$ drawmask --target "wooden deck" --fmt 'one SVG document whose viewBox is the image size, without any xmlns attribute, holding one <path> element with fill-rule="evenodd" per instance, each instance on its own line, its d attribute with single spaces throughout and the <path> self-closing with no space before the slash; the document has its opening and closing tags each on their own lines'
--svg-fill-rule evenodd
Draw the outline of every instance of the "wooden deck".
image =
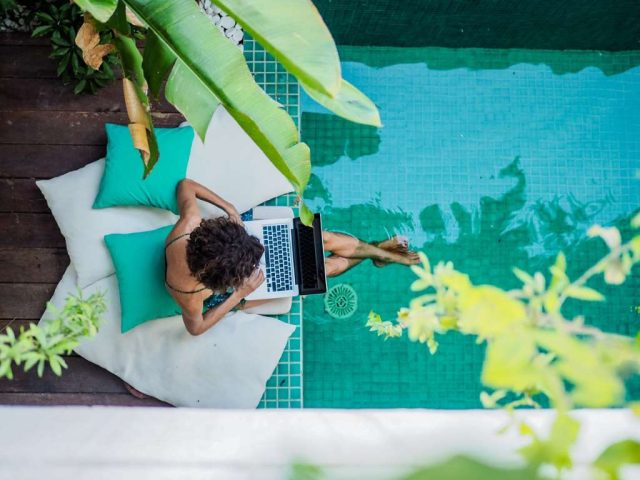
<svg viewBox="0 0 640 480">
<path fill-rule="evenodd" d="M 42 195 L 35 185 L 36 179 L 51 178 L 81 167 L 103 156 L 105 149 L 104 122 L 127 123 L 126 111 L 121 96 L 121 86 L 118 82 L 94 95 L 74 96 L 71 86 L 64 86 L 56 76 L 54 62 L 49 59 L 50 48 L 46 41 L 32 39 L 23 34 L 0 34 L 0 330 L 11 324 L 15 331 L 21 326 L 38 320 L 69 262 L 63 239 Z M 41 405 L 107 405 L 160 406 L 165 404 L 154 399 L 139 400 L 130 395 L 117 377 L 73 354 L 66 359 L 69 367 L 60 378 L 49 372 L 39 379 L 33 370 L 28 373 L 18 372 L 14 381 L 0 380 L 0 404 Z M 157 126 L 174 126 L 184 119 L 165 103 L 157 106 L 154 116 Z"/>
</svg>

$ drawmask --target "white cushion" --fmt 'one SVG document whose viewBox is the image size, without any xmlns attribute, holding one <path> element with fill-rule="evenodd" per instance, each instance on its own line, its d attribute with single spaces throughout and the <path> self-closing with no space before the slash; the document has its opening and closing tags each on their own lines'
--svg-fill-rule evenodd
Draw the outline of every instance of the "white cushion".
<svg viewBox="0 0 640 480">
<path fill-rule="evenodd" d="M 37 185 L 42 192 L 65 240 L 70 259 L 77 272 L 79 286 L 84 287 L 115 272 L 111 258 L 104 242 L 104 236 L 111 233 L 127 233 L 154 229 L 176 222 L 177 218 L 173 213 L 160 209 L 144 207 L 118 207 L 102 209 L 91 209 L 98 191 L 106 160 L 100 159 L 80 169 L 49 180 L 36 181 Z"/>
<path fill-rule="evenodd" d="M 45 197 L 65 239 L 69 256 L 77 272 L 79 286 L 84 287 L 115 272 L 114 267 L 104 241 L 104 235 L 111 233 L 126 233 L 150 230 L 175 222 L 179 218 L 169 211 L 145 207 L 117 207 L 102 209 L 91 209 L 98 192 L 105 162 L 101 159 L 80 169 L 55 178 L 36 182 Z M 214 113 L 204 145 L 195 135 L 187 172 L 188 177 L 204 185 L 235 205 L 241 213 L 265 201 L 291 191 L 290 185 L 226 111 L 221 107 Z M 204 216 L 219 216 L 220 210 L 205 202 L 199 202 Z"/>
<path fill-rule="evenodd" d="M 214 113 L 209 126 L 204 143 L 195 134 L 186 176 L 204 185 L 235 205 L 239 212 L 243 212 L 267 200 L 292 191 L 291 185 L 225 109 L 222 105 Z M 219 214 L 219 210 L 209 204 L 201 204 L 201 208 L 208 215 Z"/>
<path fill-rule="evenodd" d="M 84 358 L 112 372 L 140 391 L 176 406 L 223 408 L 254 408 L 258 405 L 267 381 L 276 367 L 288 340 L 296 327 L 271 318 L 238 312 L 226 316 L 216 325 L 200 336 L 194 337 L 187 332 L 180 316 L 147 322 L 124 334 L 120 334 L 120 306 L 117 279 L 112 275 L 97 282 L 84 290 L 86 296 L 97 290 L 105 293 L 107 312 L 103 317 L 97 336 L 83 341 L 75 351 Z M 68 295 L 77 293 L 77 275 L 70 265 L 50 301 L 60 308 Z M 45 313 L 42 322 L 50 316 Z"/>
</svg>

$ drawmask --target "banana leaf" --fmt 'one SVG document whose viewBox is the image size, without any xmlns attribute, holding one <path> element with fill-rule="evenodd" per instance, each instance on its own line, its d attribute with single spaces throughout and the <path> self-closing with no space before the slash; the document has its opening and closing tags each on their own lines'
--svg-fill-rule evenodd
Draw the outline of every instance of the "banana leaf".
<svg viewBox="0 0 640 480">
<path fill-rule="evenodd" d="M 307 93 L 317 102 L 333 112 L 337 115 L 351 121 L 376 127 L 382 126 L 378 110 L 370 99 L 346 80 L 341 80 L 341 87 L 336 96 L 332 97 L 326 95 L 301 82 L 300 83 Z"/>
<path fill-rule="evenodd" d="M 244 0 L 211 0 L 218 6 L 231 16 L 247 31 L 289 71 L 298 78 L 313 88 L 329 96 L 335 96 L 340 89 L 341 71 L 337 50 L 330 33 L 315 6 L 308 0 L 262 0 L 255 2 Z"/>
<path fill-rule="evenodd" d="M 102 23 L 106 23 L 114 13 L 118 4 L 118 0 L 73 0 L 82 10 L 87 11 L 97 20 Z"/>
<path fill-rule="evenodd" d="M 229 112 L 278 169 L 292 184 L 298 193 L 302 193 L 310 176 L 310 158 L 308 146 L 299 142 L 297 128 L 289 115 L 256 84 L 241 52 L 201 13 L 194 0 L 123 0 L 128 8 L 147 25 L 147 39 L 143 64 L 144 74 L 152 92 L 158 92 L 163 81 L 167 77 L 165 89 L 166 97 L 186 117 L 200 137 L 204 139 L 209 122 L 218 104 L 222 103 Z"/>
<path fill-rule="evenodd" d="M 352 85 L 342 79 L 339 59 L 335 44 L 329 31 L 314 5 L 308 0 L 262 0 L 258 1 L 236 0 L 211 0 L 230 15 L 290 72 L 297 78 L 301 85 L 313 99 L 338 115 L 355 122 L 380 127 L 381 123 L 377 108 L 366 96 Z"/>
</svg>

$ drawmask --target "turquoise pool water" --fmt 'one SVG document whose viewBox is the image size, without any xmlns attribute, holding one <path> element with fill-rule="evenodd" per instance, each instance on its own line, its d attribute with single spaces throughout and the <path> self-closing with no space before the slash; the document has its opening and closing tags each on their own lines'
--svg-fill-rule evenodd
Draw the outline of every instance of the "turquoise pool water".
<svg viewBox="0 0 640 480">
<path fill-rule="evenodd" d="M 408 235 L 414 248 L 425 251 L 432 260 L 451 260 L 477 283 L 490 283 L 507 288 L 518 285 L 510 270 L 513 265 L 528 271 L 545 270 L 560 249 L 566 252 L 573 276 L 594 263 L 605 251 L 598 241 L 585 238 L 586 229 L 594 223 L 620 226 L 628 235 L 627 222 L 640 204 L 640 52 L 614 54 L 488 50 L 409 49 L 350 47 L 341 49 L 344 77 L 365 92 L 379 107 L 385 128 L 379 129 L 352 124 L 332 115 L 307 97 L 302 98 L 301 132 L 312 151 L 313 175 L 306 197 L 312 208 L 322 213 L 326 228 L 348 231 L 366 240 L 380 240 L 397 233 Z M 358 311 L 347 319 L 336 320 L 327 314 L 321 296 L 304 299 L 304 394 L 306 407 L 404 407 L 479 408 L 479 375 L 484 348 L 455 333 L 441 337 L 439 353 L 431 357 L 425 347 L 403 339 L 384 341 L 365 329 L 366 316 L 372 309 L 390 319 L 411 297 L 408 287 L 414 277 L 408 269 L 396 265 L 378 269 L 367 262 L 329 283 L 349 283 L 358 293 Z M 640 275 L 637 269 L 624 286 L 613 288 L 594 282 L 607 295 L 607 302 L 582 308 L 589 322 L 607 330 L 635 336 L 640 327 Z M 640 384 L 630 382 L 630 395 L 640 398 Z"/>
</svg>

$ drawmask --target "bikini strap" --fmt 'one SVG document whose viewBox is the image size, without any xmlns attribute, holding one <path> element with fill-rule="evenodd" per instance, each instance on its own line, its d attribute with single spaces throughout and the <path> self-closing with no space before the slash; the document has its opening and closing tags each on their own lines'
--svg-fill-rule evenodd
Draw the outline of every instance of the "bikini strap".
<svg viewBox="0 0 640 480">
<path fill-rule="evenodd" d="M 184 294 L 195 294 L 204 291 L 209 287 L 203 287 L 199 289 L 190 291 L 181 290 L 174 287 L 168 283 L 166 279 L 167 269 L 166 258 L 165 261 L 165 285 L 170 289 L 176 292 Z M 186 233 L 178 236 L 174 238 L 165 245 L 165 250 L 172 244 L 178 240 L 182 238 L 190 235 L 190 233 Z"/>
<path fill-rule="evenodd" d="M 172 286 L 165 280 L 165 285 L 172 290 L 179 293 L 186 294 L 195 294 L 203 291 L 207 289 L 209 287 L 203 287 L 199 289 L 190 291 L 186 291 L 175 288 Z"/>
<path fill-rule="evenodd" d="M 184 237 L 189 236 L 190 236 L 190 233 L 186 233 L 178 236 L 169 241 L 165 246 L 165 249 L 169 247 L 170 245 L 174 243 L 178 240 Z"/>
</svg>

